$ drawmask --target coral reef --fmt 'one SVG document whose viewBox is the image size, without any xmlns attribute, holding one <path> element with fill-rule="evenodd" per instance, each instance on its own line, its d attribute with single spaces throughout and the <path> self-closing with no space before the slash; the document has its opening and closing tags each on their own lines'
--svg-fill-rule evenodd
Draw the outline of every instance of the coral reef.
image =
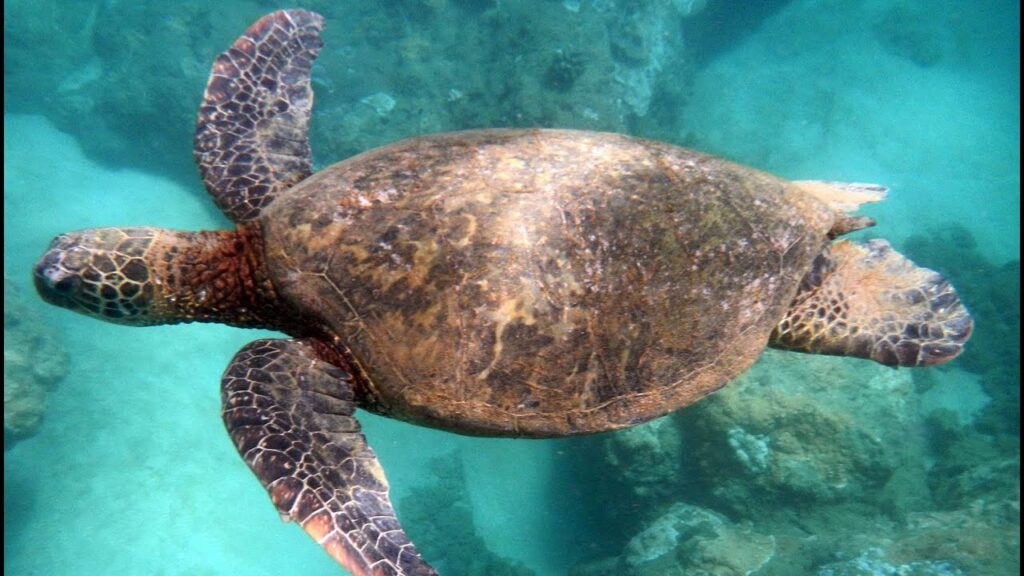
<svg viewBox="0 0 1024 576">
<path fill-rule="evenodd" d="M 978 250 L 976 241 L 970 231 L 959 223 L 950 222 L 943 226 L 907 238 L 903 250 L 909 257 L 933 264 L 957 286 L 962 299 L 974 316 L 975 327 L 970 344 L 958 361 L 958 365 L 971 372 L 981 375 L 981 385 L 992 400 L 980 416 L 978 425 L 984 431 L 996 435 L 1011 448 L 1019 445 L 1020 421 L 1020 263 L 1017 259 L 998 266 L 990 261 Z M 927 372 L 914 375 L 921 388 L 928 388 L 934 384 L 935 375 Z"/>
<path fill-rule="evenodd" d="M 109 165 L 146 166 L 194 180 L 195 169 L 191 164 L 191 142 L 196 110 L 213 55 L 226 46 L 224 39 L 237 32 L 237 25 L 215 15 L 210 5 L 202 3 L 73 3 L 50 1 L 42 3 L 21 1 L 5 3 L 5 34 L 18 36 L 17 49 L 5 51 L 5 70 L 9 73 L 5 89 L 6 111 L 44 114 L 60 128 L 78 137 L 85 151 L 94 159 Z M 11 59 L 27 62 L 11 70 L 6 64 Z M 75 20 L 52 22 L 54 14 Z M 241 13 L 260 14 L 255 5 Z M 38 50 L 45 48 L 50 58 L 41 57 Z M 6 17 L 16 11 L 18 18 Z"/>
<path fill-rule="evenodd" d="M 774 556 L 776 544 L 773 537 L 757 533 L 748 526 L 736 526 L 721 515 L 699 507 L 678 503 L 632 539 L 625 550 L 625 573 L 651 576 L 676 573 L 699 575 L 751 574 L 761 568 Z"/>
<path fill-rule="evenodd" d="M 612 471 L 633 493 L 638 499 L 665 497 L 676 491 L 681 477 L 681 465 L 682 439 L 678 428 L 672 418 L 662 418 L 652 422 L 610 435 L 604 443 L 605 461 Z"/>
<path fill-rule="evenodd" d="M 585 70 L 585 61 L 581 53 L 557 50 L 545 72 L 543 84 L 546 87 L 559 92 L 568 92 Z"/>
<path fill-rule="evenodd" d="M 655 2 L 408 1 L 393 3 L 334 3 L 320 0 L 304 5 L 325 15 L 325 47 L 314 74 L 317 103 L 311 140 L 318 159 L 330 163 L 380 145 L 422 133 L 486 127 L 535 126 L 630 131 L 651 137 L 676 138 L 680 112 L 677 102 L 692 70 L 684 50 L 681 22 L 702 10 L 703 1 L 659 0 Z M 268 8 L 256 0 L 234 0 L 215 8 L 207 3 L 100 3 L 68 5 L 51 0 L 42 3 L 17 0 L 5 4 L 5 106 L 8 111 L 46 114 L 61 128 L 80 137 L 89 156 L 109 164 L 146 166 L 195 183 L 190 153 L 195 112 L 213 57 Z"/>
<path fill-rule="evenodd" d="M 751 435 L 739 427 L 728 430 L 728 442 L 738 460 L 752 473 L 764 472 L 768 466 L 768 459 L 771 452 L 769 447 L 770 439 L 767 435 Z"/>
<path fill-rule="evenodd" d="M 435 555 L 427 559 L 442 573 L 457 574 L 468 576 L 531 576 L 535 572 L 492 553 L 477 533 L 474 524 L 462 461 L 457 452 L 453 452 L 450 456 L 433 460 L 428 466 L 430 482 L 413 488 L 408 496 L 402 500 L 399 511 L 408 534 L 421 551 L 429 551 Z"/>
<path fill-rule="evenodd" d="M 65 375 L 67 368 L 66 354 L 54 331 L 44 324 L 39 317 L 26 303 L 14 284 L 5 278 L 4 286 L 4 446 L 7 450 L 18 441 L 30 436 L 36 432 L 41 422 L 46 404 L 46 395 Z"/>
<path fill-rule="evenodd" d="M 886 560 L 884 550 L 872 548 L 851 559 L 838 561 L 821 567 L 817 572 L 817 576 L 867 576 L 891 574 L 896 575 L 921 576 L 964 576 L 964 572 L 954 565 L 948 562 L 916 561 L 896 565 Z"/>
<path fill-rule="evenodd" d="M 709 502 L 741 514 L 750 509 L 750 502 L 793 502 L 802 507 L 880 495 L 893 474 L 923 450 L 914 385 L 909 373 L 840 359 L 770 352 L 739 380 L 683 414 L 684 437 L 691 450 L 688 455 L 696 461 L 696 469 L 709 481 Z"/>
<path fill-rule="evenodd" d="M 737 576 L 755 573 L 775 556 L 776 544 L 774 537 L 758 533 L 747 524 L 737 526 L 719 513 L 688 504 L 678 503 L 668 508 L 663 514 L 647 525 L 629 541 L 622 555 L 591 562 L 577 567 L 572 574 L 576 576 L 609 576 L 613 575 L 644 576 L 659 576 L 667 574 L 685 574 L 697 576 Z"/>
<path fill-rule="evenodd" d="M 711 397 L 678 414 L 603 439 L 605 460 L 601 473 L 612 478 L 604 488 L 611 493 L 629 491 L 642 510 L 663 512 L 636 522 L 635 509 L 610 507 L 607 522 L 624 527 L 630 535 L 623 543 L 608 542 L 609 549 L 622 546 L 620 554 L 581 562 L 573 572 L 578 576 L 603 576 L 607 574 L 747 574 L 756 569 L 759 576 L 881 574 L 949 575 L 1011 573 L 1019 563 L 1019 457 L 979 431 L 973 421 L 938 405 L 927 406 L 915 373 L 844 359 L 769 351 L 752 370 Z M 727 551 L 719 560 L 715 550 Z"/>
</svg>

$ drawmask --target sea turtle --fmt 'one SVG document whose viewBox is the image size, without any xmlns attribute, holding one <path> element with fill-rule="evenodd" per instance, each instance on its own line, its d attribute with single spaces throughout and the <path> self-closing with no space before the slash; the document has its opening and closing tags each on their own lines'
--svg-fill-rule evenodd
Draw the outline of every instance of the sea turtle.
<svg viewBox="0 0 1024 576">
<path fill-rule="evenodd" d="M 236 355 L 223 377 L 223 419 L 235 444 L 284 517 L 293 519 L 353 574 L 434 574 L 395 519 L 383 473 L 354 416 L 356 407 L 413 423 L 474 435 L 550 437 L 592 433 L 636 425 L 697 401 L 748 369 L 766 346 L 873 359 L 887 365 L 928 366 L 956 357 L 971 332 L 972 321 L 948 282 L 936 273 L 916 266 L 878 239 L 862 245 L 834 237 L 873 223 L 847 213 L 884 195 L 878 186 L 788 181 L 697 152 L 614 134 L 559 130 L 486 130 L 427 136 L 376 149 L 312 174 L 307 129 L 312 103 L 310 68 L 320 48 L 321 16 L 293 9 L 257 20 L 214 64 L 198 119 L 194 153 L 206 186 L 219 207 L 238 225 L 234 231 L 177 232 L 151 228 L 103 228 L 57 236 L 34 270 L 36 287 L 47 302 L 128 326 L 203 321 L 282 330 L 294 338 L 253 341 Z"/>
</svg>

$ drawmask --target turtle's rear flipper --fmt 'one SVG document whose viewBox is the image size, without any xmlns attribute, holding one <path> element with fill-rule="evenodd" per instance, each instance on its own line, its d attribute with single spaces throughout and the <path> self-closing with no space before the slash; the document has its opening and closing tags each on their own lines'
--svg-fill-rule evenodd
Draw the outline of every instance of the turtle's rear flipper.
<svg viewBox="0 0 1024 576">
<path fill-rule="evenodd" d="M 972 320 L 950 284 L 939 273 L 917 266 L 895 251 L 884 240 L 873 240 L 864 245 L 842 240 L 826 248 L 805 277 L 787 315 L 776 327 L 771 336 L 770 346 L 804 352 L 868 358 L 890 366 L 929 366 L 947 362 L 959 354 L 972 329 Z"/>
<path fill-rule="evenodd" d="M 313 350 L 299 340 L 258 340 L 245 347 L 235 357 L 222 379 L 223 419 L 238 450 L 267 490 L 283 519 L 297 521 L 331 556 L 354 575 L 436 576 L 436 572 L 423 560 L 398 523 L 389 500 L 388 485 L 374 452 L 368 447 L 353 414 L 355 409 L 352 375 L 318 358 Z"/>
<path fill-rule="evenodd" d="M 308 176 L 312 171 L 311 154 L 307 134 L 313 99 L 310 81 L 311 67 L 322 45 L 320 37 L 323 21 L 317 14 L 300 10 L 274 12 L 258 20 L 225 52 L 218 56 L 212 68 L 197 121 L 194 142 L 194 156 L 207 189 L 223 212 L 236 223 L 252 220 L 282 191 Z"/>
</svg>

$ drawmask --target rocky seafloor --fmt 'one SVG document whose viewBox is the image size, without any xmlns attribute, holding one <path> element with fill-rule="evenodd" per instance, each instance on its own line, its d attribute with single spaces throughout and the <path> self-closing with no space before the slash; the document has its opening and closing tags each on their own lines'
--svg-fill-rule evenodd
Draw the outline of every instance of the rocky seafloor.
<svg viewBox="0 0 1024 576">
<path fill-rule="evenodd" d="M 67 373 L 67 356 L 59 335 L 53 326 L 48 325 L 37 312 L 35 307 L 26 302 L 26 295 L 5 277 L 4 287 L 4 445 L 6 450 L 22 439 L 32 436 L 41 425 L 45 411 L 47 396 Z"/>
</svg>

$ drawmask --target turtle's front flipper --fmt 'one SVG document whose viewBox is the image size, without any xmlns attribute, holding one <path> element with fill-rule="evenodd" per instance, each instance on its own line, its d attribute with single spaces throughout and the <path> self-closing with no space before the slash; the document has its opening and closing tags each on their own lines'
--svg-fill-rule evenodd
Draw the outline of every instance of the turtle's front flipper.
<svg viewBox="0 0 1024 576">
<path fill-rule="evenodd" d="M 864 245 L 842 240 L 831 245 L 815 260 L 812 269 L 805 277 L 787 315 L 772 332 L 770 343 L 773 347 L 813 353 L 855 356 L 894 366 L 929 366 L 947 362 L 958 355 L 972 330 L 972 320 L 950 284 L 939 273 L 917 266 L 894 250 L 884 240 L 873 240 Z"/>
<path fill-rule="evenodd" d="M 388 497 L 388 485 L 374 452 L 369 448 L 353 414 L 355 408 L 352 375 L 318 358 L 315 352 L 300 340 L 258 340 L 245 347 L 235 357 L 222 380 L 223 419 L 237 449 L 263 484 L 283 518 L 295 521 L 336 560 L 356 576 L 436 575 L 404 533 L 397 520 Z"/>
<path fill-rule="evenodd" d="M 282 191 L 308 176 L 312 169 L 307 135 L 313 100 L 310 78 L 312 64 L 323 44 L 319 36 L 324 22 L 318 14 L 299 10 L 286 10 L 267 15 L 256 22 L 225 52 L 218 56 L 213 66 L 198 117 L 194 142 L 194 156 L 207 189 L 223 212 L 236 223 L 252 220 Z"/>
</svg>

